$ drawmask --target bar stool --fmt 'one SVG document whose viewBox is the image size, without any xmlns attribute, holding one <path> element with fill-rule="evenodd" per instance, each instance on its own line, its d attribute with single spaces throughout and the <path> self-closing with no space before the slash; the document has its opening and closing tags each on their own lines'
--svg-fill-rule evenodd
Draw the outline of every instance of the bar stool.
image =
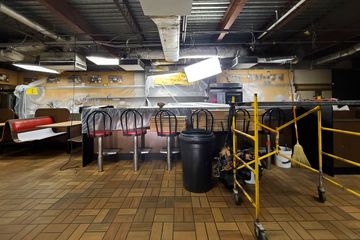
<svg viewBox="0 0 360 240">
<path fill-rule="evenodd" d="M 203 129 L 206 131 L 213 131 L 214 119 L 213 114 L 209 111 L 207 109 L 203 109 L 202 108 L 195 110 L 191 115 L 190 120 L 190 124 L 193 129 Z M 204 115 L 205 117 L 205 129 L 200 127 L 199 126 L 199 118 L 202 116 L 200 115 Z M 194 125 L 194 121 L 196 118 L 196 126 Z M 210 127 L 209 124 L 209 120 L 210 122 Z"/>
<path fill-rule="evenodd" d="M 106 112 L 105 111 L 95 110 L 87 116 L 86 121 L 87 133 L 89 138 L 92 138 L 98 141 L 98 171 L 101 172 L 103 171 L 103 138 L 112 135 L 112 119 L 110 115 Z M 100 119 L 99 124 L 96 124 L 96 120 L 97 120 Z M 90 131 L 90 122 L 92 122 L 92 128 Z M 101 128 L 101 120 L 103 124 Z"/>
<path fill-rule="evenodd" d="M 264 114 L 262 116 L 262 124 L 274 129 L 277 127 L 281 126 L 285 121 L 285 114 L 283 110 L 279 108 L 271 108 L 267 110 L 266 110 Z M 267 153 L 271 152 L 271 132 L 268 130 L 263 128 L 262 131 L 266 136 L 266 141 Z M 266 163 L 266 168 L 269 169 L 271 168 L 271 157 L 268 157 Z"/>
<path fill-rule="evenodd" d="M 171 172 L 171 155 L 173 154 L 177 154 L 180 152 L 178 148 L 171 148 L 171 140 L 172 136 L 174 138 L 180 134 L 177 130 L 177 118 L 175 114 L 169 110 L 160 110 L 156 113 L 155 118 L 155 123 L 156 127 L 157 135 L 161 137 L 166 137 L 167 144 L 166 145 L 166 149 L 161 149 L 160 152 L 167 155 L 167 170 Z"/>
<path fill-rule="evenodd" d="M 238 129 L 237 125 L 237 121 L 238 117 L 240 120 L 242 115 L 243 124 L 242 127 L 242 131 L 246 133 L 250 132 L 249 131 L 251 116 L 250 118 L 250 113 L 245 109 L 236 109 L 234 114 L 235 118 L 235 128 Z"/>
<path fill-rule="evenodd" d="M 242 132 L 249 133 L 249 131 L 251 119 L 250 113 L 245 109 L 236 109 L 233 116 L 235 117 L 235 129 L 238 129 L 242 131 Z M 242 149 L 246 149 L 252 146 L 252 143 L 249 143 L 248 139 L 240 138 L 237 142 L 239 151 Z M 230 117 L 228 125 L 230 130 L 232 127 L 232 120 Z M 239 121 L 241 122 L 242 119 L 242 123 L 241 126 L 238 126 Z M 232 134 L 230 134 L 229 136 L 231 139 Z"/>
<path fill-rule="evenodd" d="M 146 149 L 141 147 L 139 152 L 138 143 L 138 139 L 139 135 L 142 139 L 143 138 L 147 132 L 146 128 L 144 128 L 143 121 L 143 117 L 137 110 L 133 109 L 127 109 L 121 113 L 120 119 L 122 131 L 124 136 L 132 136 L 134 140 L 134 151 L 129 153 L 133 153 L 134 169 L 134 171 L 138 171 L 138 165 L 139 153 L 142 154 L 146 154 L 150 153 L 150 149 Z"/>
</svg>

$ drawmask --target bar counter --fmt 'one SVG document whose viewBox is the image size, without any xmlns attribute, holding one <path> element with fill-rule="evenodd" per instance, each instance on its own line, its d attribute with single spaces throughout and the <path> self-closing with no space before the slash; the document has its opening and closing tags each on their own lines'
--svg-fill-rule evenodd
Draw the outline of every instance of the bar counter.
<svg viewBox="0 0 360 240">
<path fill-rule="evenodd" d="M 287 121 L 293 118 L 291 111 L 292 106 L 297 106 L 297 114 L 298 116 L 308 110 L 320 104 L 322 111 L 322 121 L 324 127 L 333 127 L 333 114 L 332 105 L 341 105 L 360 106 L 360 101 L 346 101 L 318 102 L 314 101 L 312 102 L 263 102 L 259 103 L 261 109 L 263 114 L 264 110 L 273 107 L 279 107 L 285 111 Z M 205 108 L 213 112 L 222 112 L 224 117 L 215 116 L 214 132 L 217 132 L 217 140 L 222 144 L 227 130 L 227 113 L 229 109 L 228 105 L 222 105 L 203 103 L 193 104 L 188 105 L 165 107 L 163 108 L 173 111 L 180 120 L 182 122 L 191 115 L 192 111 L 199 108 Z M 298 122 L 299 134 L 300 143 L 303 147 L 312 166 L 316 169 L 318 164 L 317 155 L 317 137 L 316 132 L 317 126 L 315 114 L 310 116 Z M 108 137 L 105 142 L 105 148 L 119 149 L 122 156 L 119 158 L 131 158 L 130 150 L 132 150 L 132 138 L 123 136 L 121 132 L 120 115 L 125 108 L 103 108 L 103 110 L 109 113 L 112 118 L 113 124 L 112 129 L 115 131 L 112 137 Z M 165 139 L 157 136 L 156 130 L 151 122 L 151 118 L 159 108 L 157 107 L 140 107 L 136 110 L 143 114 L 144 125 L 148 130 L 142 142 L 147 147 L 152 148 L 152 153 L 150 158 L 158 158 L 162 156 L 159 152 L 165 145 Z M 93 160 L 96 149 L 92 140 L 87 137 L 87 130 L 85 120 L 88 115 L 97 108 L 83 109 L 82 116 L 83 150 L 83 166 L 85 166 Z M 323 134 L 323 147 L 326 152 L 333 152 L 333 133 L 327 132 Z M 292 126 L 283 133 L 280 139 L 282 139 L 284 144 L 291 146 L 295 144 L 295 140 Z M 324 171 L 331 175 L 335 174 L 333 159 L 324 156 Z M 238 103 L 237 107 L 248 109 L 251 113 L 251 103 Z M 179 124 L 178 131 L 183 130 L 185 126 Z M 95 119 L 98 125 L 100 119 Z"/>
</svg>

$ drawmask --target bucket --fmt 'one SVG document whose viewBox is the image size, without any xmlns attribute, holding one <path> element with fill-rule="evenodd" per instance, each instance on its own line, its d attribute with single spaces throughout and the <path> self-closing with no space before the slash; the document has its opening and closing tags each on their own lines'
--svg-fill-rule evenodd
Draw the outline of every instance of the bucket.
<svg viewBox="0 0 360 240">
<path fill-rule="evenodd" d="M 275 165 L 281 168 L 291 168 L 291 161 L 279 155 L 275 155 Z M 290 159 L 292 155 L 292 149 L 284 146 L 279 146 L 279 152 L 283 155 L 288 156 Z"/>
<path fill-rule="evenodd" d="M 251 178 L 249 180 L 245 180 L 246 183 L 249 184 L 255 184 L 255 176 L 253 172 L 251 170 Z"/>
</svg>

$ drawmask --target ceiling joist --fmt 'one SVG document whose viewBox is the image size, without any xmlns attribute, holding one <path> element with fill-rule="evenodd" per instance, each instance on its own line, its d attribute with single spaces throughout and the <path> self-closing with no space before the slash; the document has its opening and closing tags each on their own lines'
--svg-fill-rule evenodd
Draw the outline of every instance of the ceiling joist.
<svg viewBox="0 0 360 240">
<path fill-rule="evenodd" d="M 225 31 L 230 29 L 230 28 L 233 24 L 242 11 L 244 7 L 247 2 L 247 0 L 232 0 L 224 15 L 222 20 L 220 24 L 220 31 Z M 223 39 L 227 33 L 226 32 L 221 32 L 217 39 L 219 41 L 223 40 Z"/>
<path fill-rule="evenodd" d="M 82 33 L 90 36 L 92 40 L 97 41 L 107 41 L 106 37 L 99 35 L 94 35 L 94 33 L 98 33 L 97 29 L 93 26 L 80 15 L 73 6 L 70 5 L 67 1 L 49 0 L 39 0 L 42 4 L 48 8 L 53 14 L 57 16 L 77 33 Z M 111 55 L 118 56 L 117 52 L 115 52 L 113 48 L 107 46 L 103 46 Z"/>
<path fill-rule="evenodd" d="M 266 31 L 261 34 L 258 38 L 259 40 L 270 36 L 275 30 L 279 30 L 287 24 L 296 17 L 300 15 L 303 11 L 309 7 L 312 0 L 301 0 L 295 4 L 278 19 L 267 27 Z"/>
<path fill-rule="evenodd" d="M 141 41 L 144 40 L 144 36 L 143 35 L 140 27 L 133 15 L 129 6 L 128 0 L 114 0 L 114 4 L 115 4 L 125 20 L 133 33 L 138 35 L 138 36 Z"/>
</svg>

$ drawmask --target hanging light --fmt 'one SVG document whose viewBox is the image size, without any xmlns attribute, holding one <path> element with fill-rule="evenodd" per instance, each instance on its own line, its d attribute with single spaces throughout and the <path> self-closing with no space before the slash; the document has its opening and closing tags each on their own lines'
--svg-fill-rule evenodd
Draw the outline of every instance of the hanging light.
<svg viewBox="0 0 360 240">
<path fill-rule="evenodd" d="M 55 70 L 44 67 L 38 65 L 30 64 L 14 63 L 13 62 L 13 66 L 14 66 L 30 71 L 42 72 L 55 74 L 59 74 L 59 72 Z"/>
<path fill-rule="evenodd" d="M 90 61 L 96 64 L 96 65 L 105 66 L 114 66 L 119 65 L 119 58 L 112 58 L 97 56 L 87 56 L 86 58 Z"/>
<path fill-rule="evenodd" d="M 185 73 L 189 82 L 193 82 L 201 80 L 218 74 L 222 72 L 222 71 L 219 59 L 217 57 L 213 57 L 196 63 L 188 66 L 184 68 Z"/>
</svg>

